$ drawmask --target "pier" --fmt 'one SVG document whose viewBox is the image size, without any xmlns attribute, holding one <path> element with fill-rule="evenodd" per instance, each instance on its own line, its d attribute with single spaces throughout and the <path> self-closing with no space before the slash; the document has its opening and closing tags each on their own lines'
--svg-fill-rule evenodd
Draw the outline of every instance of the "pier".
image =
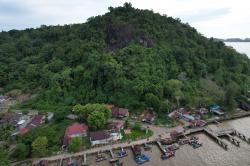
<svg viewBox="0 0 250 166">
<path fill-rule="evenodd" d="M 87 165 L 87 154 L 85 152 L 83 155 L 83 160 L 82 165 L 85 166 Z"/>
<path fill-rule="evenodd" d="M 248 143 L 250 143 L 250 138 L 249 138 L 243 134 L 235 130 L 234 129 L 233 134 L 234 134 L 244 141 Z"/>
<path fill-rule="evenodd" d="M 112 159 L 116 158 L 115 157 L 115 156 L 113 152 L 111 148 L 109 151 Z"/>
<path fill-rule="evenodd" d="M 222 130 L 218 132 L 211 131 L 204 127 L 200 127 L 200 128 L 189 129 L 185 131 L 186 132 L 179 136 L 183 137 L 199 133 L 204 133 L 206 134 L 215 140 L 219 145 L 225 149 L 229 148 L 228 147 L 228 145 L 219 137 L 223 137 L 223 136 L 228 138 L 230 142 L 236 145 L 240 144 L 240 141 L 234 138 L 234 135 L 238 137 L 242 140 L 248 143 L 250 143 L 250 138 L 239 132 L 234 129 L 224 130 Z M 33 166 L 40 162 L 39 161 L 43 160 L 47 160 L 50 163 L 57 163 L 56 165 L 62 166 L 61 165 L 63 164 L 63 160 L 67 159 L 70 157 L 75 158 L 80 155 L 80 156 L 84 156 L 83 159 L 83 165 L 86 165 L 87 161 L 86 160 L 86 155 L 87 155 L 99 152 L 97 151 L 109 152 L 111 146 L 107 145 L 106 146 L 98 147 L 72 154 L 61 154 L 50 157 L 48 157 L 37 159 L 32 159 L 21 161 L 16 162 L 12 162 L 12 166 L 20 164 L 18 163 L 29 162 L 33 162 Z M 119 149 L 128 148 L 135 145 L 141 145 L 145 143 L 155 143 L 160 147 L 162 152 L 164 153 L 164 149 L 162 149 L 161 142 L 159 141 L 166 139 L 171 139 L 169 135 L 169 131 L 167 132 L 162 133 L 160 138 L 157 136 L 153 136 L 147 139 L 132 141 L 134 142 L 126 142 L 120 143 L 115 145 L 113 149 Z M 207 124 L 216 123 L 216 124 L 220 123 L 223 121 L 225 121 L 240 118 L 250 116 L 250 111 L 248 112 L 243 112 L 232 115 L 231 115 L 224 117 L 219 118 L 221 119 L 216 119 L 216 121 L 215 122 L 214 119 L 207 120 Z"/>
<path fill-rule="evenodd" d="M 228 145 L 221 139 L 218 137 L 218 135 L 208 129 L 204 128 L 204 132 L 209 136 L 214 139 L 216 143 L 226 150 L 228 149 Z"/>
<path fill-rule="evenodd" d="M 157 146 L 159 147 L 163 154 L 167 153 L 166 152 L 165 148 L 163 147 L 160 141 L 156 141 Z"/>
<path fill-rule="evenodd" d="M 240 141 L 239 141 L 229 134 L 226 134 L 226 135 L 231 143 L 237 146 L 240 146 Z"/>
<path fill-rule="evenodd" d="M 118 157 L 117 159 L 114 154 L 112 149 L 109 150 L 110 154 L 111 157 L 110 162 L 114 162 L 118 161 Z"/>
</svg>

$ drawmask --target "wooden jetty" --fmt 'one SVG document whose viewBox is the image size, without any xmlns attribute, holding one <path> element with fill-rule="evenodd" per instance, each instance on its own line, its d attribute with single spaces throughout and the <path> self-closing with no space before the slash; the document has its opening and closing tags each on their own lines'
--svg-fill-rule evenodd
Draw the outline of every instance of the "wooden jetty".
<svg viewBox="0 0 250 166">
<path fill-rule="evenodd" d="M 164 155 L 166 152 L 166 151 L 164 147 L 162 145 L 160 141 L 156 141 L 156 143 L 159 148 L 162 152 Z"/>
<path fill-rule="evenodd" d="M 221 139 L 219 138 L 217 134 L 216 134 L 212 131 L 208 129 L 204 128 L 204 132 L 209 136 L 214 139 L 216 143 L 226 150 L 228 149 L 228 145 Z"/>
<path fill-rule="evenodd" d="M 111 163 L 114 162 L 118 161 L 118 157 L 117 159 L 114 154 L 112 149 L 109 150 L 111 157 L 110 161 Z"/>
<path fill-rule="evenodd" d="M 216 120 L 216 119 L 212 120 L 218 125 L 221 123 Z"/>
<path fill-rule="evenodd" d="M 240 146 L 240 141 L 239 141 L 229 134 L 226 134 L 227 137 L 231 143 L 237 146 Z"/>
<path fill-rule="evenodd" d="M 248 143 L 250 143 L 250 138 L 249 138 L 243 134 L 235 130 L 234 129 L 233 134 L 234 134 L 244 141 Z"/>
<path fill-rule="evenodd" d="M 63 157 L 60 159 L 59 166 L 63 166 L 63 163 L 64 157 Z"/>
<path fill-rule="evenodd" d="M 83 159 L 82 166 L 86 166 L 87 164 L 87 154 L 85 152 L 83 155 Z"/>
</svg>

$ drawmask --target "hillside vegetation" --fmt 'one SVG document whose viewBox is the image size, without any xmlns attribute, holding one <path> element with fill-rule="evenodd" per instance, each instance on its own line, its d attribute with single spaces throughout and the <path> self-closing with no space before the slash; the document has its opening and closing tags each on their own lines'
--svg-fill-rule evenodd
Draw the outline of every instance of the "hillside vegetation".
<svg viewBox="0 0 250 166">
<path fill-rule="evenodd" d="M 235 96 L 245 93 L 250 84 L 250 60 L 244 55 L 240 54 L 233 49 L 225 46 L 223 42 L 218 42 L 203 36 L 190 26 L 183 23 L 178 19 L 159 14 L 149 10 L 134 9 L 129 3 L 125 3 L 123 7 L 109 8 L 109 12 L 104 15 L 89 18 L 87 23 L 61 26 L 42 26 L 38 29 L 14 30 L 0 33 L 0 85 L 4 93 L 17 89 L 25 93 L 38 94 L 36 98 L 27 103 L 26 106 L 44 110 L 51 110 L 57 108 L 63 108 L 77 104 L 96 103 L 110 103 L 130 108 L 132 110 L 140 110 L 147 106 L 152 106 L 158 111 L 167 111 L 177 105 L 196 106 L 202 104 L 207 105 L 215 102 L 223 104 L 229 109 L 235 107 Z"/>
</svg>

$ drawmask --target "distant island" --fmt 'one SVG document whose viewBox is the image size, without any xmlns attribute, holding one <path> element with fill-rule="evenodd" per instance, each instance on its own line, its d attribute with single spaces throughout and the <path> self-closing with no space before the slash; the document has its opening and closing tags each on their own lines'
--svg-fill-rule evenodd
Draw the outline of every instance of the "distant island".
<svg viewBox="0 0 250 166">
<path fill-rule="evenodd" d="M 215 40 L 226 42 L 250 42 L 250 38 L 240 39 L 242 38 L 234 38 L 222 39 L 218 39 L 218 38 Z"/>
</svg>

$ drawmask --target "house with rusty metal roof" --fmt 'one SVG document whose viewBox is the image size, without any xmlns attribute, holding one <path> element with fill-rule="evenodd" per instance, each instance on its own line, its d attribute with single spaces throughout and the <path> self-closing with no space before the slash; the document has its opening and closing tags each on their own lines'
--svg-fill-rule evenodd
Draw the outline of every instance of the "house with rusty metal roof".
<svg viewBox="0 0 250 166">
<path fill-rule="evenodd" d="M 62 144 L 67 146 L 68 145 L 71 138 L 76 137 L 85 137 L 87 136 L 88 126 L 82 123 L 83 124 L 77 123 L 75 123 L 71 125 L 66 128 Z"/>
</svg>

